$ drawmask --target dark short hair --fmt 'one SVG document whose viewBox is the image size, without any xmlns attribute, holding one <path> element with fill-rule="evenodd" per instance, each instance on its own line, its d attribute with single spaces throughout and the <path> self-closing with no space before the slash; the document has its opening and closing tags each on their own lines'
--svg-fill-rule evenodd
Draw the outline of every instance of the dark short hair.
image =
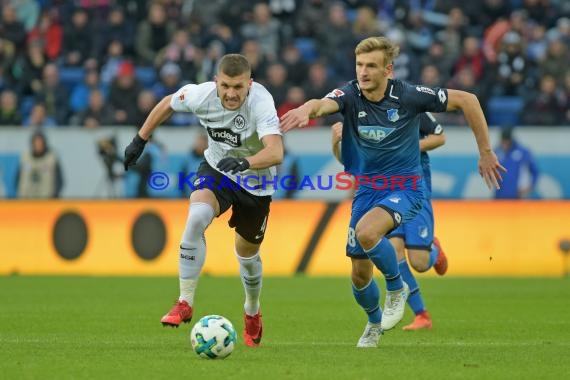
<svg viewBox="0 0 570 380">
<path fill-rule="evenodd" d="M 219 64 L 218 69 L 218 73 L 223 73 L 231 77 L 239 76 L 244 73 L 251 75 L 251 67 L 246 57 L 240 54 L 227 54 L 222 57 Z"/>
</svg>

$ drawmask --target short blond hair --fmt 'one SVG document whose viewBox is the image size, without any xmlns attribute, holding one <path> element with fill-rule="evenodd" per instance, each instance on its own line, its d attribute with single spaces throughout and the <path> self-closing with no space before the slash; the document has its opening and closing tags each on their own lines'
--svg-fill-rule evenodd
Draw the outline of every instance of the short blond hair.
<svg viewBox="0 0 570 380">
<path fill-rule="evenodd" d="M 359 42 L 355 49 L 355 55 L 377 51 L 384 51 L 385 63 L 384 61 L 385 66 L 389 65 L 398 55 L 400 51 L 399 45 L 398 46 L 388 39 L 384 37 L 369 37 Z"/>
</svg>

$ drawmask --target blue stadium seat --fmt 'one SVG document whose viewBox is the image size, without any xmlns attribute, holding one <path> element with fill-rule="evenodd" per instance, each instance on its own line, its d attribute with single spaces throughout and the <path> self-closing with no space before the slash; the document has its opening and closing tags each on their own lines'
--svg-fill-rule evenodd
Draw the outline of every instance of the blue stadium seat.
<svg viewBox="0 0 570 380">
<path fill-rule="evenodd" d="M 521 97 L 513 96 L 495 96 L 490 99 L 487 105 L 488 123 L 493 126 L 514 125 L 520 124 L 520 115 L 525 103 Z"/>
<path fill-rule="evenodd" d="M 140 81 L 143 86 L 143 87 L 148 88 L 152 87 L 155 83 L 157 79 L 156 70 L 152 67 L 137 67 L 136 66 L 135 71 L 136 78 Z"/>
<path fill-rule="evenodd" d="M 310 38 L 295 38 L 294 44 L 299 51 L 302 58 L 305 62 L 311 63 L 318 59 L 318 53 L 314 39 Z"/>
<path fill-rule="evenodd" d="M 85 72 L 84 68 L 80 67 L 69 67 L 63 66 L 59 68 L 59 72 L 60 82 L 67 87 L 70 92 L 77 84 L 83 83 Z"/>
</svg>

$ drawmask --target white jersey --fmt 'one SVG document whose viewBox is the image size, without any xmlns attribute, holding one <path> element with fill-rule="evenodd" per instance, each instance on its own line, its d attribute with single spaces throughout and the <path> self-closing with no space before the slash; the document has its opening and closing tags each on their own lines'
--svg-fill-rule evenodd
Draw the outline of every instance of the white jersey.
<svg viewBox="0 0 570 380">
<path fill-rule="evenodd" d="M 276 109 L 272 96 L 261 84 L 253 82 L 248 95 L 242 106 L 236 110 L 228 110 L 223 107 L 220 99 L 217 94 L 215 82 L 206 82 L 201 84 L 191 84 L 183 86 L 172 96 L 170 106 L 174 111 L 183 112 L 192 112 L 197 116 L 202 126 L 206 128 L 208 135 L 208 148 L 204 153 L 205 158 L 211 167 L 217 170 L 216 166 L 220 160 L 226 157 L 233 157 L 240 158 L 254 155 L 264 147 L 261 138 L 267 135 L 281 135 Z M 245 176 L 252 176 L 247 179 L 247 187 L 243 188 L 254 195 L 261 196 L 272 195 L 275 190 L 272 183 L 276 173 L 275 166 L 264 169 L 249 169 L 234 175 L 230 173 L 222 173 L 237 183 L 243 185 Z"/>
</svg>

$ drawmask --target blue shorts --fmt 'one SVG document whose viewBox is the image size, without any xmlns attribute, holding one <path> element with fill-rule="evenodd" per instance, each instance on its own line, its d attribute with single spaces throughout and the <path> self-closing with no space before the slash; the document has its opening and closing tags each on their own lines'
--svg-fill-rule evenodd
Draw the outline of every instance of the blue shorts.
<svg viewBox="0 0 570 380">
<path fill-rule="evenodd" d="M 414 219 L 399 226 L 386 235 L 388 238 L 399 237 L 403 239 L 405 243 L 405 248 L 410 249 L 431 250 L 431 246 L 434 236 L 434 218 L 432 205 L 429 199 L 425 200 L 421 211 Z"/>
<path fill-rule="evenodd" d="M 420 211 L 425 200 L 423 189 L 419 190 L 410 190 L 385 192 L 366 188 L 358 192 L 353 199 L 351 217 L 349 225 L 348 236 L 346 250 L 346 255 L 350 257 L 361 258 L 367 258 L 366 254 L 356 238 L 355 232 L 355 228 L 359 220 L 369 211 L 375 207 L 380 207 L 386 210 L 392 215 L 396 228 L 401 225 L 413 220 Z"/>
</svg>

